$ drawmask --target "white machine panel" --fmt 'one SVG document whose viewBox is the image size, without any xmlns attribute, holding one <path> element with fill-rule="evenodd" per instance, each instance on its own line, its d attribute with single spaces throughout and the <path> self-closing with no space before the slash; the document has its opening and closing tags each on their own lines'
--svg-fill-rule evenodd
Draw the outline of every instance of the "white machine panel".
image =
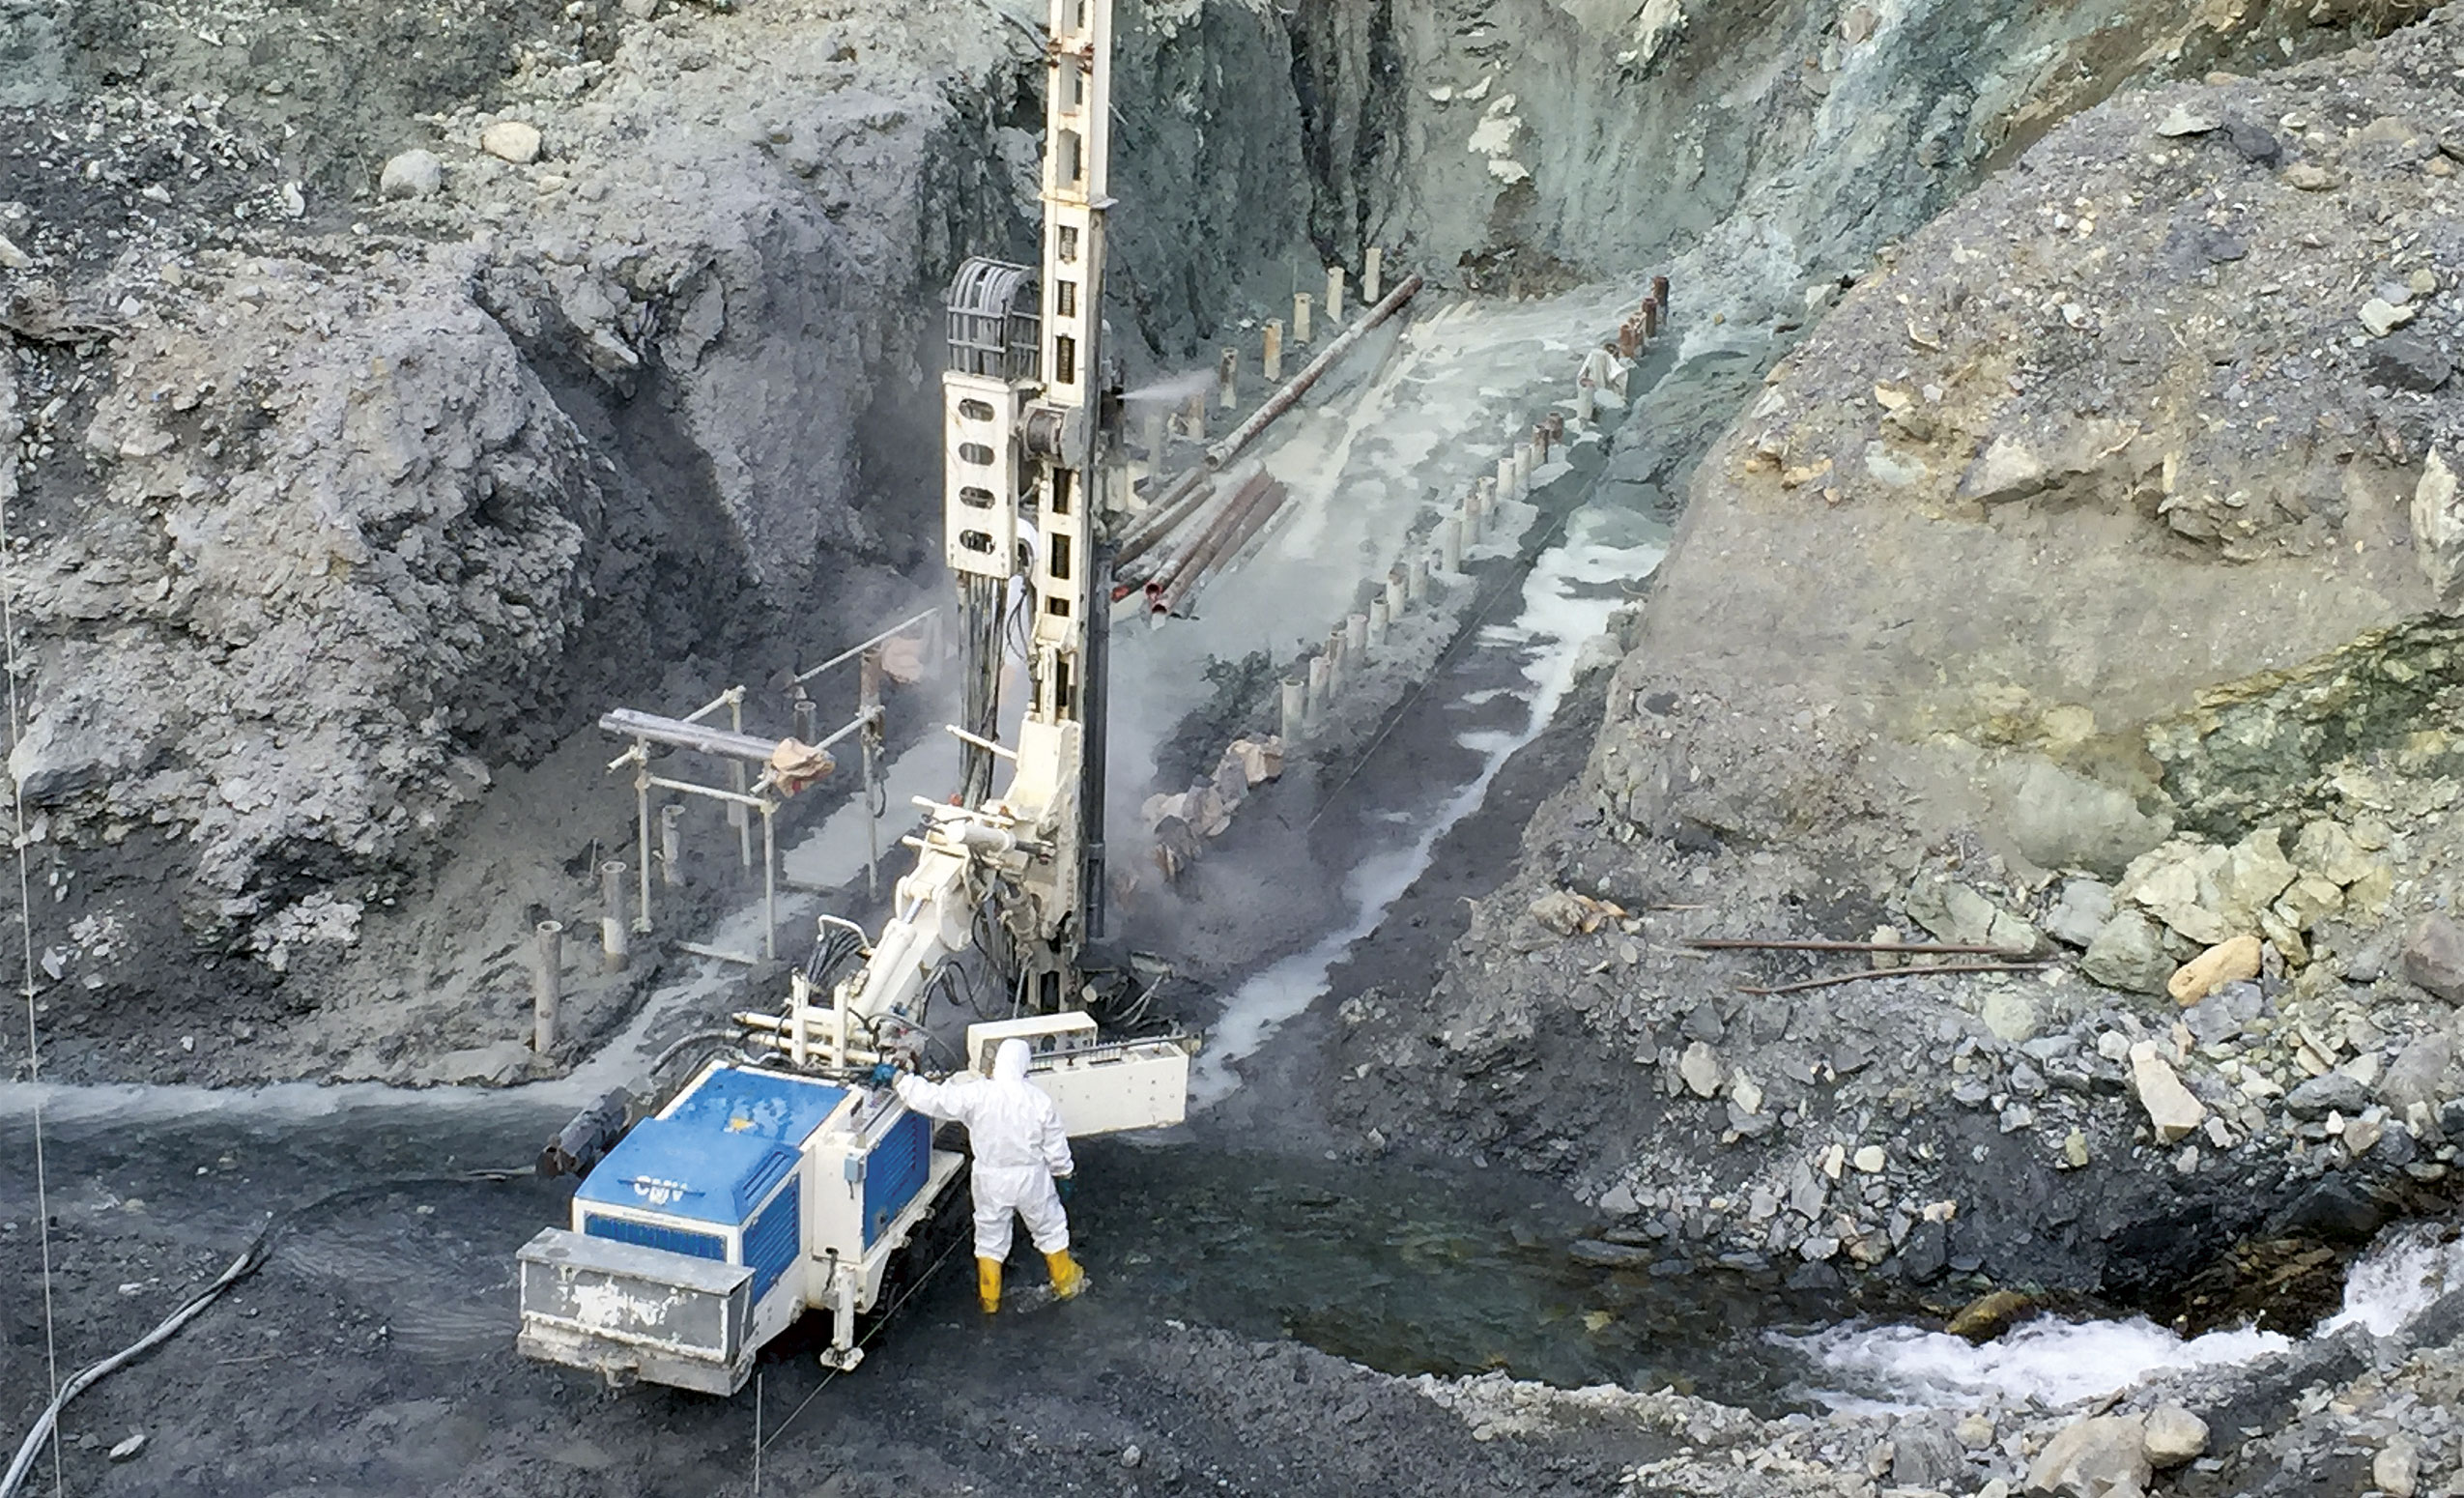
<svg viewBox="0 0 2464 1498">
<path fill-rule="evenodd" d="M 945 560 L 953 571 L 1006 580 L 1017 571 L 1017 505 L 1019 487 L 1014 432 L 1017 417 L 1018 392 L 1005 380 L 952 371 L 945 373 Z"/>
<path fill-rule="evenodd" d="M 1054 1015 L 972 1024 L 967 1029 L 966 1052 L 979 1075 L 988 1076 L 999 1042 L 1013 1037 L 1026 1040 L 1034 1051 L 1029 1079 L 1054 1100 L 1072 1138 L 1172 1126 L 1186 1119 L 1190 1045 L 1180 1038 L 1101 1043 L 1094 1019 L 1078 1011 Z"/>
</svg>

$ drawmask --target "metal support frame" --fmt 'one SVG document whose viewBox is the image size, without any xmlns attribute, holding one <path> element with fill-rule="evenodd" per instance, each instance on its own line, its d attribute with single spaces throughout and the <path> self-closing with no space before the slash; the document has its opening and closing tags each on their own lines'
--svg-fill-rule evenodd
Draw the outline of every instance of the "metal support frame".
<svg viewBox="0 0 2464 1498">
<path fill-rule="evenodd" d="M 603 730 L 632 738 L 632 746 L 608 763 L 610 771 L 632 767 L 637 800 L 638 906 L 629 923 L 632 934 L 645 936 L 653 930 L 652 865 L 662 867 L 661 882 L 673 887 L 680 881 L 676 872 L 678 803 L 660 806 L 654 857 L 652 804 L 654 791 L 718 801 L 737 833 L 740 867 L 754 867 L 753 821 L 759 814 L 764 907 L 764 957 L 776 959 L 778 871 L 776 816 L 786 797 L 765 770 L 758 781 L 749 766 L 766 762 L 777 741 L 744 733 L 745 687 L 737 684 L 678 719 L 623 708 L 613 709 L 600 719 Z M 925 624 L 929 648 L 936 608 L 917 613 L 789 679 L 789 712 L 810 704 L 803 686 L 832 669 L 859 662 L 858 715 L 807 748 L 827 749 L 860 734 L 868 845 L 868 888 L 878 893 L 879 835 L 874 808 L 885 720 L 882 699 L 882 648 L 891 641 Z M 648 750 L 653 743 L 727 760 L 728 777 L 725 787 L 651 773 Z M 743 955 L 679 942 L 678 949 L 742 963 L 753 961 Z M 730 725 L 723 730 L 706 722 L 725 707 Z M 615 907 L 614 884 L 603 897 Z"/>
</svg>

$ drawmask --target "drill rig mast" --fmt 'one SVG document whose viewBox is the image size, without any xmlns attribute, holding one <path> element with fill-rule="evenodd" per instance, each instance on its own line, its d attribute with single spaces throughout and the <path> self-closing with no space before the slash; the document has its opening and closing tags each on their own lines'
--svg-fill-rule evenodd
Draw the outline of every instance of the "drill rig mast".
<svg viewBox="0 0 2464 1498">
<path fill-rule="evenodd" d="M 960 793 L 946 805 L 918 799 L 928 818 L 878 938 L 832 916 L 781 1013 L 737 1015 L 750 1059 L 713 1062 L 607 1152 L 575 1194 L 570 1229 L 545 1229 L 521 1251 L 522 1351 L 622 1382 L 638 1378 L 724 1394 L 743 1386 L 759 1347 L 810 1310 L 831 1316 L 826 1365 L 850 1369 L 862 1359 L 856 1318 L 877 1306 L 889 1269 L 956 1189 L 964 1160 L 933 1145 L 931 1122 L 867 1079 L 877 1061 L 914 1062 L 933 1042 L 929 1008 L 969 964 L 991 969 L 1013 999 L 1010 1018 L 966 1026 L 964 1065 L 986 1075 L 997 1042 L 1017 1035 L 1034 1046 L 1033 1077 L 1054 1098 L 1073 1136 L 1177 1124 L 1187 1105 L 1188 1041 L 1109 1039 L 1075 1010 L 1083 945 L 1103 931 L 1106 565 L 1102 555 L 1101 356 L 1111 0 L 1048 0 L 1041 272 L 983 259 L 962 266 L 948 294 L 951 366 L 945 374 L 945 561 L 958 581 L 965 665 Z M 998 743 L 1000 687 L 1010 660 L 1024 668 L 1025 698 L 1014 746 Z M 1037 304 L 1020 304 L 1032 275 Z"/>
</svg>

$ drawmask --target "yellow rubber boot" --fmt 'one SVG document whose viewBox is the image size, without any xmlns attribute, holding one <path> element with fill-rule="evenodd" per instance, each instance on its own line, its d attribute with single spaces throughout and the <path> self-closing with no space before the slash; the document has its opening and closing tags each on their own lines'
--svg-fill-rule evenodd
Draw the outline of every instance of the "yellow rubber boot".
<svg viewBox="0 0 2464 1498">
<path fill-rule="evenodd" d="M 978 1257 L 976 1261 L 979 1301 L 982 1311 L 987 1314 L 996 1313 L 999 1309 L 1002 1286 L 1002 1263 L 994 1259 Z"/>
<path fill-rule="evenodd" d="M 1063 1250 L 1046 1255 L 1053 1292 L 1056 1299 L 1065 1301 L 1075 1297 L 1083 1290 L 1085 1282 L 1084 1271 L 1067 1251 Z"/>
</svg>

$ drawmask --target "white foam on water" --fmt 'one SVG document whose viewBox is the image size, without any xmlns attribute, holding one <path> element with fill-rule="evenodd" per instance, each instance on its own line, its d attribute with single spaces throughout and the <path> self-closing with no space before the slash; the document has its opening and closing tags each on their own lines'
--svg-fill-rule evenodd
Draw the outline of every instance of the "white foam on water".
<svg viewBox="0 0 2464 1498">
<path fill-rule="evenodd" d="M 1817 1396 L 1836 1407 L 1971 1409 L 1988 1403 L 2032 1400 L 2050 1408 L 2104 1395 L 2162 1372 L 2248 1363 L 2291 1349 L 2295 1342 L 2283 1335 L 2248 1329 L 2214 1332 L 2187 1340 L 2141 1317 L 2077 1322 L 2043 1316 L 1983 1344 L 1908 1326 L 1843 1327 L 1804 1337 L 1775 1339 L 1806 1351 L 1837 1385 Z M 2340 1311 L 2323 1321 L 2313 1335 L 2324 1338 L 2356 1327 L 2376 1338 L 2392 1335 L 2447 1292 L 2464 1289 L 2464 1239 L 2453 1239 L 2435 1224 L 2412 1224 L 2390 1230 L 2349 1268 Z"/>
<path fill-rule="evenodd" d="M 2215 1332 L 2188 1340 L 2143 1318 L 2074 1322 L 2044 1316 L 1980 1345 L 1945 1333 L 1904 1326 L 1843 1328 L 1788 1340 L 1809 1352 L 1843 1386 L 1822 1396 L 1830 1403 L 1970 1409 L 2001 1403 L 2034 1402 L 2050 1407 L 2104 1395 L 2154 1372 L 2247 1362 L 2292 1346 L 2280 1334 L 2249 1331 Z"/>
<path fill-rule="evenodd" d="M 2449 1239 L 2435 1224 L 2412 1224 L 2390 1230 L 2349 1269 L 2339 1312 L 2321 1324 L 2319 1335 L 2329 1335 L 2356 1326 L 2378 1338 L 2392 1335 L 2448 1292 L 2464 1288 L 2464 1239 Z"/>
<path fill-rule="evenodd" d="M 1379 926 L 1393 904 L 1426 869 L 1438 843 L 1453 826 L 1480 805 L 1492 781 L 1512 755 L 1540 735 L 1571 684 L 1582 644 L 1602 631 L 1621 598 L 1601 592 L 1610 581 L 1641 581 L 1665 556 L 1665 533 L 1625 512 L 1587 509 L 1570 518 L 1566 540 L 1538 559 L 1525 580 L 1522 611 L 1514 622 L 1483 630 L 1482 643 L 1524 653 L 1523 673 L 1532 685 L 1528 719 L 1519 731 L 1485 730 L 1463 734 L 1457 740 L 1482 756 L 1477 775 L 1427 814 L 1412 843 L 1367 855 L 1344 879 L 1344 895 L 1354 913 L 1349 923 L 1310 947 L 1253 975 L 1231 995 L 1193 1069 L 1190 1086 L 1193 1107 L 1213 1104 L 1239 1087 L 1231 1063 L 1252 1054 L 1282 1026 L 1325 993 L 1328 974 L 1350 947 Z"/>
</svg>

